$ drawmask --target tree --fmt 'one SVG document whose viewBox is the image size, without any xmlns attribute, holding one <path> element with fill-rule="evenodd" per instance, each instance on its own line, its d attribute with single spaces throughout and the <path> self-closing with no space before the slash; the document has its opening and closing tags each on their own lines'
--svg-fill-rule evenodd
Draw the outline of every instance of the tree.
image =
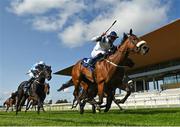
<svg viewBox="0 0 180 127">
<path fill-rule="evenodd" d="M 57 100 L 56 103 L 56 104 L 61 103 L 67 103 L 69 102 L 65 99 L 63 100 L 59 99 L 61 100 Z"/>
<path fill-rule="evenodd" d="M 49 100 L 48 104 L 52 104 L 52 100 L 53 99 Z"/>
</svg>

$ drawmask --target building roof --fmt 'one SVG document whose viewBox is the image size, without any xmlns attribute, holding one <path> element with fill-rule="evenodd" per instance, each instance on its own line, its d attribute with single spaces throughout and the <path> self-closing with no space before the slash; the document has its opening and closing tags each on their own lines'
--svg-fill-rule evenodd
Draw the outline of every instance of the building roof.
<svg viewBox="0 0 180 127">
<path fill-rule="evenodd" d="M 180 59 L 180 19 L 177 20 L 162 27 L 156 30 L 142 36 L 140 38 L 146 41 L 147 41 L 148 44 L 150 48 L 149 53 L 144 56 L 135 54 L 130 55 L 130 58 L 134 61 L 135 65 L 133 68 L 132 68 L 128 70 L 134 71 L 132 70 L 137 70 L 138 68 L 142 68 L 147 66 L 164 62 L 176 59 Z M 66 68 L 59 71 L 53 74 L 65 75 L 70 76 L 73 65 L 71 66 Z"/>
</svg>

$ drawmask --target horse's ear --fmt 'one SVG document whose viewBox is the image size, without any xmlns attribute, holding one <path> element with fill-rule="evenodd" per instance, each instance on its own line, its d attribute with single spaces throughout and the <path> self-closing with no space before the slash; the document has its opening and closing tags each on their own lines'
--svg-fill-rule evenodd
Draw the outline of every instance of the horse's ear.
<svg viewBox="0 0 180 127">
<path fill-rule="evenodd" d="M 130 30 L 130 33 L 128 34 L 132 35 L 133 32 L 131 28 Z"/>
<path fill-rule="evenodd" d="M 123 39 L 126 39 L 127 38 L 127 34 L 125 33 L 123 33 Z"/>
</svg>

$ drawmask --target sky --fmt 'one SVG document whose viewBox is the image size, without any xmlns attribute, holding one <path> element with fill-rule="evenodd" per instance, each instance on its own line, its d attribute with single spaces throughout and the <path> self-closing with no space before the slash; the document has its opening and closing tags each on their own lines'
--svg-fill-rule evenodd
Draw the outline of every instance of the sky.
<svg viewBox="0 0 180 127">
<path fill-rule="evenodd" d="M 135 34 L 139 36 L 143 35 L 161 27 L 171 22 L 180 18 L 180 0 L 92 0 L 18 0 L 0 0 L 0 106 L 4 100 L 10 96 L 10 93 L 16 91 L 19 84 L 23 81 L 30 79 L 26 74 L 33 64 L 41 60 L 52 67 L 52 71 L 56 72 L 74 64 L 79 60 L 85 57 L 89 57 L 95 43 L 90 41 L 92 37 L 100 35 L 116 20 L 118 21 L 109 32 L 115 30 L 120 38 L 116 40 L 115 44 L 118 45 L 122 37 L 123 32 L 128 32 L 131 27 Z M 52 75 L 51 81 L 48 81 L 50 85 L 50 95 L 48 95 L 46 100 L 52 99 L 54 103 L 59 99 L 65 99 L 72 100 L 73 96 L 72 95 L 73 87 L 63 92 L 56 92 L 60 85 L 71 78 L 67 76 Z"/>
</svg>

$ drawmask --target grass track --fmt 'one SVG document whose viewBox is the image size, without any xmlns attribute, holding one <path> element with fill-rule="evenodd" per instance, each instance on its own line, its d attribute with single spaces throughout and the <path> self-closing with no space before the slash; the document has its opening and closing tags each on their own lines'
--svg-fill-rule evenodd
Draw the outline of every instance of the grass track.
<svg viewBox="0 0 180 127">
<path fill-rule="evenodd" d="M 108 126 L 157 126 L 173 126 L 177 125 L 180 126 L 180 108 L 167 108 L 165 109 L 147 109 L 125 110 L 121 111 L 117 110 L 111 110 L 110 112 L 106 113 L 101 112 L 101 113 L 92 114 L 90 111 L 85 111 L 85 114 L 81 115 L 76 111 L 63 111 L 40 113 L 40 115 L 39 115 L 35 112 L 26 112 L 28 113 L 20 112 L 16 117 L 15 112 L 10 112 L 8 113 L 4 112 L 0 112 L 0 125 L 7 126 L 30 126 L 34 125 L 39 126 L 66 126 L 64 125 L 72 126 L 70 125 L 77 126 L 86 126 L 84 125 L 93 126 L 97 126 L 101 125 Z"/>
</svg>

